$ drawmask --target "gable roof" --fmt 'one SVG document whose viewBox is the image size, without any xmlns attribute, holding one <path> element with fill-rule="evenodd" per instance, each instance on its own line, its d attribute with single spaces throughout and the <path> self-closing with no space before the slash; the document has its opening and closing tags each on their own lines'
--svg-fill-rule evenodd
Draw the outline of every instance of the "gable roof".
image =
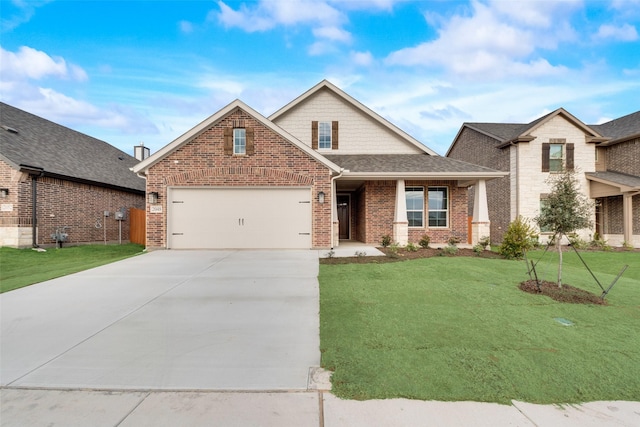
<svg viewBox="0 0 640 427">
<path fill-rule="evenodd" d="M 434 156 L 439 156 L 436 152 L 432 150 L 410 135 L 357 100 L 325 79 L 298 97 L 269 116 L 269 120 L 274 121 L 305 101 L 309 99 L 315 94 L 322 90 L 329 90 L 355 108 L 401 138 L 428 154 Z"/>
<path fill-rule="evenodd" d="M 238 108 L 247 113 L 263 125 L 284 138 L 284 139 L 327 167 L 335 172 L 339 172 L 340 168 L 329 160 L 312 149 L 284 130 L 241 101 L 237 99 L 232 102 L 165 146 L 155 153 L 141 162 L 135 165 L 132 169 L 135 173 L 145 172 L 152 166 L 187 143 L 200 134 Z"/>
<path fill-rule="evenodd" d="M 136 192 L 145 192 L 145 181 L 130 171 L 131 167 L 138 162 L 135 158 L 104 141 L 86 135 L 6 104 L 0 102 L 0 157 L 15 169 L 41 170 L 45 175 L 95 185 Z"/>
<path fill-rule="evenodd" d="M 640 111 L 638 111 L 611 121 L 598 125 L 590 125 L 590 127 L 595 129 L 604 136 L 610 138 L 610 140 L 602 144 L 606 146 L 611 145 L 631 139 L 640 137 Z"/>
<path fill-rule="evenodd" d="M 602 142 L 608 140 L 594 126 L 590 126 L 585 124 L 563 108 L 559 108 L 552 112 L 542 116 L 535 120 L 529 123 L 491 123 L 465 122 L 461 127 L 448 150 L 446 155 L 447 157 L 464 129 L 469 128 L 495 139 L 497 148 L 504 148 L 512 143 L 527 142 L 535 138 L 530 134 L 536 129 L 556 116 L 561 116 L 590 136 L 586 139 L 590 142 Z"/>
</svg>

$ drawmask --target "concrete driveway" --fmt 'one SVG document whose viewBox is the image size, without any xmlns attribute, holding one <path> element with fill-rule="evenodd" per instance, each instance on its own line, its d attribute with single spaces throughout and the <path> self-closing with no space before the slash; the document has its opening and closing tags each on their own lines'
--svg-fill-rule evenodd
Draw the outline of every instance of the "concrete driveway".
<svg viewBox="0 0 640 427">
<path fill-rule="evenodd" d="M 307 386 L 309 368 L 320 365 L 319 320 L 318 255 L 316 251 L 156 251 L 109 265 L 35 285 L 0 295 L 1 328 L 0 381 L 1 386 L 26 387 L 153 390 L 305 390 Z"/>
</svg>

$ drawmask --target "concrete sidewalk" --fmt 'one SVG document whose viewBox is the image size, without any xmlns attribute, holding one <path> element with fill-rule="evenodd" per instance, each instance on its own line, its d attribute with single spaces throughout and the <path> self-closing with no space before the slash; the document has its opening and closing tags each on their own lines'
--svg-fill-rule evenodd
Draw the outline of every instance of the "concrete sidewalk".
<svg viewBox="0 0 640 427">
<path fill-rule="evenodd" d="M 586 427 L 607 426 L 640 426 L 640 403 L 619 401 L 586 403 L 581 405 L 537 405 L 514 401 L 512 405 L 471 402 L 443 402 L 400 399 L 357 401 L 342 400 L 325 391 L 261 392 L 209 392 L 53 390 L 33 389 L 0 389 L 0 423 L 1 427 L 48 426 L 136 427 L 145 426 L 266 426 L 326 427 L 415 426 L 521 426 Z"/>
</svg>

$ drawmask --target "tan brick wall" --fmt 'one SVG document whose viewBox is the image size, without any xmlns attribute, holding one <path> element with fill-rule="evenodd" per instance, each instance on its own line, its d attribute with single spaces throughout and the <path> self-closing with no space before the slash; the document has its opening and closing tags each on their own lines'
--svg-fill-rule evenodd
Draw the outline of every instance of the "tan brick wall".
<svg viewBox="0 0 640 427">
<path fill-rule="evenodd" d="M 331 221 L 331 177 L 329 169 L 241 110 L 237 109 L 223 119 L 209 128 L 150 168 L 147 184 L 147 192 L 158 192 L 160 196 L 159 202 L 162 206 L 162 213 L 150 213 L 147 205 L 148 218 L 147 227 L 147 246 L 151 248 L 166 248 L 166 238 L 167 186 L 178 186 L 246 187 L 251 186 L 294 186 L 311 187 L 313 196 L 312 215 L 313 234 L 312 239 L 312 247 L 325 248 L 330 247 Z M 255 154 L 247 156 L 234 156 L 224 155 L 223 146 L 223 128 L 233 126 L 233 121 L 241 121 L 245 127 L 254 127 Z M 319 204 L 315 195 L 322 190 L 325 194 L 325 204 Z"/>
<path fill-rule="evenodd" d="M 69 243 L 103 242 L 106 234 L 106 241 L 119 241 L 119 223 L 114 219 L 114 211 L 124 207 L 127 213 L 126 218 L 122 223 L 122 241 L 129 240 L 129 220 L 128 209 L 133 208 L 144 209 L 144 196 L 132 193 L 47 177 L 39 177 L 37 181 L 37 206 L 38 229 L 37 243 L 43 246 L 56 243 L 49 237 L 59 227 L 68 226 Z M 32 177 L 12 169 L 5 162 L 0 162 L 0 187 L 8 187 L 10 191 L 8 199 L 4 199 L 1 203 L 13 203 L 13 212 L 0 212 L 0 225 L 8 227 L 21 225 L 31 227 L 32 221 Z M 110 211 L 110 217 L 104 218 L 104 211 Z"/>
</svg>

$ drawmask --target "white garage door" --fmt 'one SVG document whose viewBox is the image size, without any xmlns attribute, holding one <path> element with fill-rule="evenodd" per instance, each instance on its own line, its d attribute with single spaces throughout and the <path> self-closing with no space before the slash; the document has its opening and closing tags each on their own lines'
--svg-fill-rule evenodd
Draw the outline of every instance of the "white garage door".
<svg viewBox="0 0 640 427">
<path fill-rule="evenodd" d="M 176 249 L 228 248 L 311 248 L 312 217 L 311 206 L 311 190 L 307 188 L 249 188 L 243 189 L 177 188 L 169 189 L 168 212 L 168 247 Z"/>
</svg>

